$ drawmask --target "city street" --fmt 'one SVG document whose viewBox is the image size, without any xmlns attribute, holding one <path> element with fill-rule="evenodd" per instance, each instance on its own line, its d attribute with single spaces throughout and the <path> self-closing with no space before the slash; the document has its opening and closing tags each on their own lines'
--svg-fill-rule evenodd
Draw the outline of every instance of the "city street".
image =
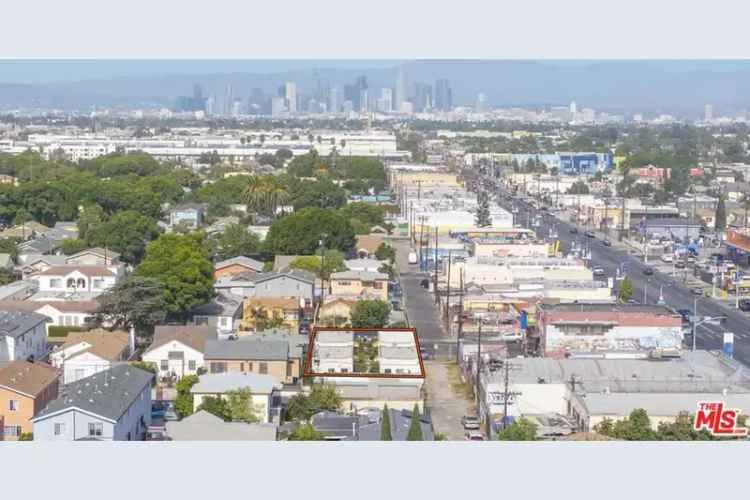
<svg viewBox="0 0 750 500">
<path fill-rule="evenodd" d="M 697 298 L 697 316 L 726 316 L 726 320 L 719 325 L 703 324 L 697 328 L 696 343 L 697 349 L 722 349 L 723 332 L 733 332 L 735 337 L 734 358 L 745 364 L 750 364 L 750 318 L 740 311 L 730 309 L 707 297 L 697 297 L 685 286 L 681 277 L 674 278 L 657 270 L 650 276 L 644 275 L 644 268 L 653 266 L 644 264 L 641 256 L 614 247 L 605 247 L 600 238 L 587 238 L 582 228 L 576 235 L 569 232 L 574 225 L 547 215 L 542 218 L 541 225 L 533 228 L 542 236 L 548 234 L 551 226 L 556 227 L 561 246 L 561 251 L 568 252 L 574 241 L 584 245 L 588 244 L 591 254 L 591 265 L 603 268 L 607 277 L 616 277 L 617 269 L 624 265 L 632 281 L 634 289 L 633 299 L 643 303 L 645 290 L 646 303 L 654 304 L 658 301 L 660 290 L 667 305 L 675 309 L 688 309 L 692 311 Z M 500 202 L 505 208 L 511 211 L 513 202 L 519 208 L 518 219 L 522 225 L 539 213 L 520 200 L 509 201 L 501 198 Z M 687 340 L 688 348 L 692 346 L 692 340 L 688 335 Z"/>
</svg>

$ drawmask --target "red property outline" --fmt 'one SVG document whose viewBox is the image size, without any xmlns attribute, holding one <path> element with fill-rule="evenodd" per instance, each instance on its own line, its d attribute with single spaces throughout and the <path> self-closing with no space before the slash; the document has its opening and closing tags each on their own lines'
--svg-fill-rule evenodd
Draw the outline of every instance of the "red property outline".
<svg viewBox="0 0 750 500">
<path fill-rule="evenodd" d="M 415 328 L 345 328 L 323 327 L 314 327 L 313 331 L 311 334 L 304 368 L 303 377 L 328 377 L 369 378 L 400 379 L 422 379 L 426 378 L 424 365 L 421 352 L 418 336 Z M 412 374 L 360 373 L 324 373 L 311 371 L 312 365 L 312 358 L 314 351 L 317 334 L 321 331 L 342 331 L 347 332 L 377 334 L 377 332 L 401 332 L 405 334 L 411 333 L 414 339 L 420 368 L 420 374 Z"/>
</svg>

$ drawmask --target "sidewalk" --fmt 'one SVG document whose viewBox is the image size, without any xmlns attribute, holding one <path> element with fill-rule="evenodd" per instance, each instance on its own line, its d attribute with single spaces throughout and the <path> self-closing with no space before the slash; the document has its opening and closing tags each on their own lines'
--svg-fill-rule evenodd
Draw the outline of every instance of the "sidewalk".
<svg viewBox="0 0 750 500">
<path fill-rule="evenodd" d="M 429 409 L 435 432 L 445 434 L 447 440 L 465 440 L 465 432 L 460 421 L 464 415 L 474 415 L 476 410 L 472 395 L 470 395 L 471 385 L 461 383 L 459 372 L 456 364 L 451 362 L 425 361 L 427 375 L 425 389 L 427 394 L 426 404 Z"/>
</svg>

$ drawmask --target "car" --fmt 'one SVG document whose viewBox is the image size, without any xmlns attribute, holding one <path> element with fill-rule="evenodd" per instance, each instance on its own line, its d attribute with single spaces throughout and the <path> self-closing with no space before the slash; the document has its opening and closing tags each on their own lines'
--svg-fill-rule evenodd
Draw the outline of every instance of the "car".
<svg viewBox="0 0 750 500">
<path fill-rule="evenodd" d="M 301 335 L 309 335 L 311 332 L 311 328 L 310 324 L 302 323 L 301 322 L 298 329 L 298 333 Z"/>
<path fill-rule="evenodd" d="M 661 260 L 666 263 L 670 263 L 673 262 L 673 255 L 668 253 L 666 253 L 661 256 Z"/>
<path fill-rule="evenodd" d="M 744 299 L 739 302 L 739 309 L 744 312 L 750 312 L 750 299 Z"/>
<path fill-rule="evenodd" d="M 684 269 L 686 266 L 685 262 L 682 260 L 678 260 L 674 262 L 674 265 L 676 269 Z"/>
<path fill-rule="evenodd" d="M 429 279 L 425 278 L 420 281 L 420 285 L 421 287 L 426 289 L 429 288 Z"/>
<path fill-rule="evenodd" d="M 179 418 L 178 414 L 177 414 L 173 403 L 169 402 L 165 406 L 164 420 L 169 421 L 174 421 L 179 420 Z"/>
<path fill-rule="evenodd" d="M 704 290 L 701 288 L 699 288 L 695 287 L 697 288 L 692 288 L 691 291 L 692 294 L 698 296 L 703 296 L 704 294 Z"/>
<path fill-rule="evenodd" d="M 164 405 L 158 402 L 154 402 L 152 405 L 151 416 L 152 419 L 163 419 L 165 416 L 166 409 Z"/>
<path fill-rule="evenodd" d="M 473 441 L 483 441 L 485 440 L 484 435 L 480 432 L 468 432 L 470 433 L 466 433 L 466 440 Z"/>
<path fill-rule="evenodd" d="M 570 229 L 570 234 L 578 234 L 578 232 L 577 228 L 573 227 L 571 228 Z"/>
<path fill-rule="evenodd" d="M 604 269 L 600 267 L 597 267 L 593 268 L 593 276 L 598 277 L 602 277 L 606 274 Z"/>
<path fill-rule="evenodd" d="M 643 274 L 649 276 L 650 276 L 654 274 L 654 269 L 651 267 L 646 267 L 645 269 L 644 267 Z"/>
<path fill-rule="evenodd" d="M 628 299 L 627 302 L 627 304 L 639 304 L 639 302 L 637 300 L 633 299 Z"/>
<path fill-rule="evenodd" d="M 172 439 L 166 435 L 165 431 L 161 430 L 150 430 L 146 432 L 145 441 L 171 441 Z"/>
<path fill-rule="evenodd" d="M 395 311 L 400 311 L 402 310 L 401 303 L 400 301 L 396 300 L 392 301 L 391 300 L 392 309 Z"/>
<path fill-rule="evenodd" d="M 480 427 L 480 421 L 479 417 L 471 415 L 464 415 L 461 420 L 462 425 L 465 430 L 478 430 Z"/>
<path fill-rule="evenodd" d="M 589 238 L 595 238 L 595 232 L 590 230 L 585 232 L 585 236 Z"/>
<path fill-rule="evenodd" d="M 430 352 L 427 348 L 423 347 L 420 347 L 420 354 L 423 360 L 428 360 L 432 358 L 432 356 Z"/>
<path fill-rule="evenodd" d="M 610 240 L 606 239 L 602 241 L 602 245 L 607 247 L 611 247 L 612 246 L 612 242 Z"/>
<path fill-rule="evenodd" d="M 693 312 L 688 309 L 677 309 L 676 312 L 681 315 L 682 319 L 684 323 L 690 322 L 690 317 L 691 319 Z"/>
</svg>

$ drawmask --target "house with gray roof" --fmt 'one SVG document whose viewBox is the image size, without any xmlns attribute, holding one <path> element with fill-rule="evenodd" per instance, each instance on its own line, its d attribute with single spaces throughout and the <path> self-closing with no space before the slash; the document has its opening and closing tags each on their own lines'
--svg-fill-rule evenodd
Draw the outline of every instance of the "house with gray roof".
<svg viewBox="0 0 750 500">
<path fill-rule="evenodd" d="M 276 377 L 266 374 L 243 372 L 225 372 L 200 375 L 199 381 L 190 389 L 194 402 L 194 410 L 198 410 L 205 397 L 211 397 L 226 398 L 228 392 L 244 389 L 251 390 L 251 403 L 255 414 L 259 419 L 261 423 L 268 423 L 280 415 L 280 391 L 283 385 Z"/>
<path fill-rule="evenodd" d="M 246 337 L 242 337 L 238 340 L 207 340 L 204 353 L 205 364 L 209 373 L 226 373 L 224 372 L 266 374 L 271 375 L 286 384 L 296 384 L 301 374 L 301 359 L 296 348 L 292 349 L 288 340 L 263 338 L 259 336 L 254 335 Z"/>
<path fill-rule="evenodd" d="M 0 362 L 20 360 L 33 360 L 42 358 L 47 352 L 47 324 L 50 320 L 47 316 L 33 312 L 0 310 Z"/>
<path fill-rule="evenodd" d="M 225 274 L 217 277 L 214 287 L 217 291 L 225 291 L 243 297 L 296 297 L 307 307 L 312 307 L 316 278 L 314 274 L 304 270 L 294 269 L 288 269 L 284 271 L 262 272 L 246 271 L 231 275 Z"/>
<path fill-rule="evenodd" d="M 166 423 L 166 433 L 172 441 L 276 441 L 278 425 L 271 423 L 259 423 L 227 422 L 213 414 L 204 410 L 200 410 L 179 421 L 171 421 Z"/>
<path fill-rule="evenodd" d="M 151 385 L 154 374 L 127 364 L 122 364 L 69 384 L 62 389 L 57 399 L 54 400 L 32 420 L 34 427 L 34 439 L 40 441 L 71 441 L 86 440 L 119 441 L 142 440 L 151 421 Z"/>
<path fill-rule="evenodd" d="M 235 332 L 238 328 L 242 318 L 243 308 L 243 297 L 234 295 L 224 291 L 220 291 L 210 302 L 192 308 L 190 312 L 193 324 L 198 325 L 206 325 L 216 329 L 219 334 L 227 335 Z"/>
<path fill-rule="evenodd" d="M 192 228 L 196 228 L 203 223 L 207 209 L 207 204 L 191 203 L 186 203 L 176 206 L 169 210 L 169 227 L 172 228 L 180 224 L 185 225 Z"/>
<path fill-rule="evenodd" d="M 316 414 L 311 418 L 311 423 L 316 430 L 324 434 L 326 440 L 333 441 L 381 441 L 381 431 L 382 409 L 374 407 L 365 408 L 353 415 L 344 415 L 329 411 L 323 411 Z M 391 435 L 393 441 L 406 441 L 412 420 L 412 410 L 405 410 L 389 409 Z M 431 419 L 427 416 L 419 414 L 419 421 L 424 441 L 434 441 L 434 434 Z"/>
<path fill-rule="evenodd" d="M 264 263 L 254 259 L 244 256 L 239 256 L 217 262 L 214 266 L 215 271 L 214 273 L 215 277 L 238 274 L 244 272 L 248 272 L 259 273 L 263 271 Z"/>
</svg>

